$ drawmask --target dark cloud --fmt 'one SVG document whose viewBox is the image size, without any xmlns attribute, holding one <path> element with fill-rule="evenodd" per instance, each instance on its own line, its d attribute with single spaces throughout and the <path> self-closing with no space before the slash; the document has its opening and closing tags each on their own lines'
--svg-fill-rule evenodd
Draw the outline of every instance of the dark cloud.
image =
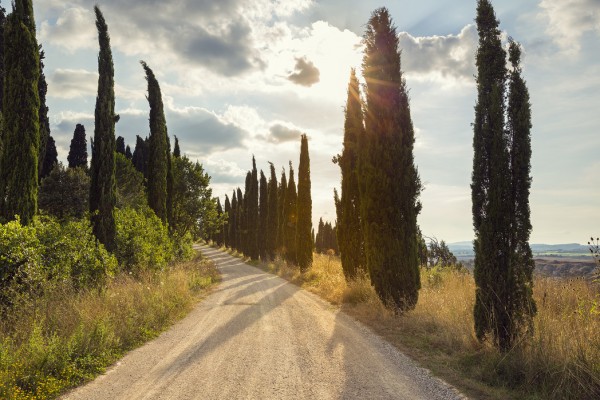
<svg viewBox="0 0 600 400">
<path fill-rule="evenodd" d="M 299 139 L 302 133 L 300 130 L 288 127 L 282 124 L 276 123 L 270 127 L 269 131 L 270 135 L 269 139 L 277 143 L 289 141 L 294 141 Z"/>
<path fill-rule="evenodd" d="M 320 80 L 320 72 L 318 68 L 312 62 L 308 60 L 304 57 L 300 58 L 296 58 L 296 62 L 295 71 L 288 76 L 288 80 L 289 80 L 296 84 L 309 87 L 319 82 Z"/>
</svg>

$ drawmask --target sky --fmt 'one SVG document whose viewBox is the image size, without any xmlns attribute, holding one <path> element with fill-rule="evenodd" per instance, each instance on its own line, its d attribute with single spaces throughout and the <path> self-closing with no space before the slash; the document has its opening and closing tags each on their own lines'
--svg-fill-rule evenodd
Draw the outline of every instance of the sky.
<svg viewBox="0 0 600 400">
<path fill-rule="evenodd" d="M 138 61 L 143 60 L 153 69 L 162 88 L 169 134 L 178 136 L 183 154 L 200 162 L 211 176 L 214 195 L 222 198 L 243 184 L 254 154 L 258 165 L 268 176 L 269 162 L 275 163 L 278 178 L 290 160 L 297 172 L 301 133 L 308 134 L 312 176 L 313 226 L 320 219 L 335 222 L 333 189 L 340 186 L 340 171 L 331 159 L 342 150 L 344 110 L 350 68 L 357 68 L 359 76 L 362 57 L 362 36 L 372 11 L 381 6 L 388 7 L 396 25 L 402 51 L 402 68 L 410 93 L 410 106 L 416 134 L 415 161 L 425 188 L 421 196 L 423 209 L 417 220 L 425 236 L 456 242 L 473 239 L 470 192 L 474 109 L 476 97 L 474 56 L 478 38 L 474 24 L 476 0 L 385 1 L 357 0 L 127 0 L 33 0 L 38 39 L 46 53 L 45 65 L 51 132 L 57 143 L 59 159 L 65 162 L 76 123 L 84 124 L 89 138 L 93 134 L 98 44 L 93 9 L 96 2 L 103 12 L 109 28 L 115 68 L 116 108 L 121 117 L 115 130 L 133 149 L 136 135 L 149 135 L 146 75 Z M 600 10 L 600 0 L 506 0 L 493 2 L 505 38 L 511 36 L 524 46 L 523 73 L 529 88 L 533 112 L 531 214 L 533 243 L 583 243 L 600 233 Z M 10 4 L 3 0 L 2 5 L 10 11 Z"/>
</svg>

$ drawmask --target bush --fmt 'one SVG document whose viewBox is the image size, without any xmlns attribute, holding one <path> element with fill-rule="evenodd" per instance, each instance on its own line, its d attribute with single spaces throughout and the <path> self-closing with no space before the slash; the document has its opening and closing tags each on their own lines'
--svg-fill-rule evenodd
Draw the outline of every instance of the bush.
<svg viewBox="0 0 600 400">
<path fill-rule="evenodd" d="M 0 306 L 9 306 L 20 296 L 31 298 L 51 289 L 58 284 L 69 284 L 76 288 L 101 286 L 105 283 L 105 279 L 113 273 L 117 266 L 116 259 L 106 251 L 104 247 L 95 240 L 89 222 L 85 220 L 67 222 L 61 225 L 54 217 L 36 217 L 31 225 L 23 226 L 18 219 L 0 226 Z"/>
<path fill-rule="evenodd" d="M 82 218 L 89 209 L 89 196 L 90 178 L 83 167 L 73 168 L 65 168 L 61 162 L 54 167 L 49 175 L 42 180 L 39 192 L 39 208 L 46 213 L 54 216 L 62 220 L 72 218 Z"/>
<path fill-rule="evenodd" d="M 116 249 L 115 254 L 121 267 L 125 270 L 137 273 L 148 270 L 159 270 L 167 266 L 175 257 L 173 245 L 169 237 L 168 229 L 149 207 L 145 207 L 139 210 L 129 208 L 117 209 L 115 213 L 116 227 Z"/>
</svg>

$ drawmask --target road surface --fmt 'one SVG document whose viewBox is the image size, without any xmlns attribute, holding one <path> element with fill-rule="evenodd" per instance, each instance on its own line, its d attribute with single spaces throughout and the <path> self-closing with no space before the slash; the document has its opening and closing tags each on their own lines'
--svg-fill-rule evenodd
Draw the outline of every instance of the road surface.
<svg viewBox="0 0 600 400">
<path fill-rule="evenodd" d="M 238 259 L 211 248 L 201 246 L 202 254 L 216 262 L 224 280 L 217 289 L 194 309 L 188 316 L 158 338 L 131 352 L 96 380 L 65 395 L 63 399 L 128 399 L 421 399 L 450 399 L 465 398 L 457 391 L 419 367 L 389 344 L 356 321 L 321 299 L 277 277 L 245 264 Z"/>
</svg>

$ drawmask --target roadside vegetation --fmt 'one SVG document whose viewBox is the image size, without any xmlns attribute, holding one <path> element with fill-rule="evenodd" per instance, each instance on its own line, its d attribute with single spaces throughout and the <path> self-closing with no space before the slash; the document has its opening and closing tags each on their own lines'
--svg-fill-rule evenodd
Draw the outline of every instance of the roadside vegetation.
<svg viewBox="0 0 600 400">
<path fill-rule="evenodd" d="M 538 312 L 534 319 L 534 334 L 529 340 L 518 343 L 507 352 L 502 352 L 488 342 L 480 342 L 475 335 L 473 309 L 475 298 L 475 286 L 473 275 L 467 270 L 457 265 L 420 267 L 422 287 L 417 305 L 414 310 L 398 315 L 380 300 L 366 275 L 349 281 L 345 279 L 340 258 L 331 250 L 325 254 L 314 253 L 312 267 L 304 273 L 297 267 L 278 258 L 268 263 L 250 262 L 261 268 L 320 296 L 365 324 L 419 363 L 458 388 L 469 397 L 484 399 L 596 399 L 600 394 L 600 322 L 600 286 L 588 280 L 580 279 L 558 279 L 536 276 L 534 282 L 534 297 L 538 306 Z"/>
</svg>

